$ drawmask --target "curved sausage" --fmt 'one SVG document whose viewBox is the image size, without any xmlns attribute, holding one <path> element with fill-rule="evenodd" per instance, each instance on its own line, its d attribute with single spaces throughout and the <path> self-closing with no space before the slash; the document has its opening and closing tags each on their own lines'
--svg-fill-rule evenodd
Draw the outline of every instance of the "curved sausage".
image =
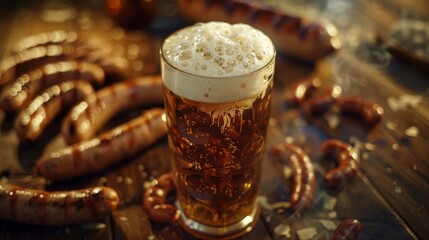
<svg viewBox="0 0 429 240">
<path fill-rule="evenodd" d="M 302 210 L 308 209 L 311 206 L 314 194 L 315 188 L 315 181 L 316 181 L 314 168 L 310 158 L 306 155 L 302 149 L 295 145 L 286 143 L 275 146 L 272 150 L 273 155 L 283 164 L 287 164 L 290 165 L 293 171 L 293 185 L 291 193 L 290 205 L 293 210 L 299 212 Z"/>
<path fill-rule="evenodd" d="M 346 219 L 341 222 L 333 232 L 329 239 L 330 240 L 353 240 L 357 239 L 362 227 L 360 222 L 356 219 Z"/>
<path fill-rule="evenodd" d="M 92 63 L 97 65 L 103 69 L 107 77 L 123 76 L 126 72 L 129 66 L 128 60 L 124 57 L 119 55 L 111 54 L 113 53 L 108 53 L 101 51 L 94 51 L 89 53 L 88 54 L 88 55 L 83 58 L 82 61 Z"/>
<path fill-rule="evenodd" d="M 180 211 L 177 208 L 170 204 L 166 204 L 166 198 L 169 193 L 175 190 L 175 187 L 172 173 L 167 173 L 158 177 L 155 185 L 145 190 L 143 197 L 143 207 L 146 212 L 151 220 L 155 222 L 162 223 L 171 223 L 178 220 L 180 215 Z"/>
<path fill-rule="evenodd" d="M 321 83 L 320 79 L 316 77 L 309 77 L 299 81 L 284 92 L 284 98 L 286 102 L 287 103 L 291 105 L 298 105 L 302 104 L 305 100 L 309 98 L 314 91 L 320 87 Z"/>
<path fill-rule="evenodd" d="M 332 157 L 336 159 L 338 166 L 325 174 L 324 178 L 326 186 L 332 189 L 336 189 L 342 186 L 352 179 L 357 173 L 359 169 L 360 165 L 360 161 L 357 154 L 350 145 L 339 140 L 333 139 L 329 139 L 322 144 L 321 151 L 325 157 Z"/>
<path fill-rule="evenodd" d="M 31 102 L 27 108 L 20 112 L 15 121 L 15 129 L 20 140 L 26 142 L 33 141 L 39 138 L 48 124 L 63 111 L 89 95 L 94 93 L 93 87 L 85 81 L 77 80 L 72 81 L 68 81 L 51 87 L 42 93 Z"/>
<path fill-rule="evenodd" d="M 67 143 L 71 144 L 92 138 L 109 120 L 119 113 L 140 106 L 144 105 L 148 106 L 157 104 L 161 105 L 163 101 L 162 86 L 161 78 L 159 75 L 151 76 L 141 77 L 118 83 L 104 88 L 96 92 L 96 94 L 90 96 L 75 106 L 64 119 L 62 126 L 62 134 Z"/>
<path fill-rule="evenodd" d="M 78 42 L 80 39 L 78 34 L 74 31 L 55 30 L 55 31 L 38 33 L 33 35 L 27 36 L 21 39 L 15 44 L 12 51 L 18 53 L 33 47 L 50 45 L 51 44 L 69 44 Z"/>
<path fill-rule="evenodd" d="M 362 120 L 369 125 L 374 125 L 379 122 L 380 122 L 384 113 L 384 109 L 381 106 L 363 98 L 355 96 L 345 96 L 337 98 L 337 104 L 339 107 L 340 111 L 344 113 L 349 114 L 356 116 Z"/>
<path fill-rule="evenodd" d="M 163 109 L 157 108 L 144 112 L 141 116 L 135 118 L 92 139 L 74 144 L 52 152 L 44 154 L 37 162 L 34 171 L 37 175 L 44 176 L 45 178 L 57 181 L 70 179 L 98 172 L 120 162 L 157 141 L 166 135 L 167 131 L 167 126 L 163 114 Z"/>
<path fill-rule="evenodd" d="M 341 41 L 336 38 L 337 30 L 332 24 L 323 24 L 316 22 L 312 22 L 301 17 L 293 16 L 275 9 L 264 6 L 260 4 L 241 0 L 212 0 L 208 1 L 194 0 L 178 0 L 178 6 L 181 13 L 184 17 L 195 22 L 222 21 L 232 23 L 246 23 L 259 29 L 270 37 L 278 50 L 298 58 L 306 60 L 314 61 L 327 55 L 335 51 L 341 47 Z"/>
<path fill-rule="evenodd" d="M 337 85 L 334 85 L 329 88 L 317 96 L 313 97 L 309 99 L 303 104 L 303 108 L 306 113 L 316 117 L 324 114 L 329 111 L 329 109 L 335 105 L 336 103 L 337 98 L 338 98 L 342 91 L 341 87 Z"/>
<path fill-rule="evenodd" d="M 0 183 L 0 218 L 28 224 L 41 225 L 68 225 L 81 223 L 90 221 L 99 220 L 106 215 L 114 211 L 119 203 L 119 197 L 115 190 L 111 188 L 101 186 L 68 191 L 60 191 L 50 192 L 48 191 L 24 188 L 8 183 Z"/>
<path fill-rule="evenodd" d="M 43 46 L 38 46 L 27 49 L 21 52 L 12 54 L 3 59 L 0 63 L 0 87 L 12 81 L 22 74 L 23 74 L 49 63 L 54 63 L 67 60 L 82 60 L 92 52 L 106 52 L 110 51 L 109 44 L 105 44 L 104 41 L 93 41 L 95 42 L 87 45 L 89 46 L 76 46 L 71 44 L 63 45 L 54 44 Z"/>
<path fill-rule="evenodd" d="M 47 64 L 42 67 L 22 75 L 11 85 L 3 89 L 0 100 L 1 107 L 8 112 L 16 112 L 25 108 L 33 99 L 36 94 L 41 90 L 64 81 L 74 79 L 83 79 L 89 81 L 94 85 L 99 86 L 103 84 L 105 79 L 105 75 L 103 69 L 92 63 L 71 60 L 73 61 L 65 61 Z"/>
</svg>

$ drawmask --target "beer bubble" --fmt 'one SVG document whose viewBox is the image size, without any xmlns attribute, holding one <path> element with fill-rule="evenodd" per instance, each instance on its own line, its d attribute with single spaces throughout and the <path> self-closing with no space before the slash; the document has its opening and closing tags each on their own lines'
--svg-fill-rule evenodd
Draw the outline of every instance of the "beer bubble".
<svg viewBox="0 0 429 240">
<path fill-rule="evenodd" d="M 219 66 L 222 66 L 224 64 L 225 60 L 223 57 L 218 57 L 214 58 L 214 63 Z"/>
<path fill-rule="evenodd" d="M 240 87 L 244 89 L 245 87 L 246 89 L 247 84 L 245 83 L 241 83 Z"/>
<path fill-rule="evenodd" d="M 229 55 L 233 55 L 234 54 L 234 50 L 230 48 L 227 48 L 226 50 L 226 54 Z"/>
<path fill-rule="evenodd" d="M 229 30 L 224 30 L 223 33 L 224 36 L 228 36 L 231 35 L 231 31 Z"/>
<path fill-rule="evenodd" d="M 256 57 L 258 60 L 262 60 L 263 58 L 261 54 L 262 53 L 257 52 L 259 53 L 256 53 Z"/>
<path fill-rule="evenodd" d="M 236 65 L 236 60 L 232 59 L 231 59 L 227 61 L 227 65 L 230 67 L 235 67 Z"/>
<path fill-rule="evenodd" d="M 216 48 L 215 46 L 215 51 L 219 53 L 222 53 L 223 51 L 223 47 L 219 46 L 217 46 Z"/>
<path fill-rule="evenodd" d="M 201 70 L 206 70 L 207 69 L 207 65 L 203 64 L 202 66 L 201 64 Z"/>
<path fill-rule="evenodd" d="M 213 55 L 213 53 L 209 51 L 205 51 L 203 54 L 204 59 L 208 60 L 212 59 Z"/>
<path fill-rule="evenodd" d="M 200 67 L 200 63 L 195 63 L 194 65 L 194 69 L 195 71 L 199 71 Z"/>
<path fill-rule="evenodd" d="M 185 42 L 178 45 L 179 50 L 180 49 L 187 49 L 189 47 L 189 43 Z"/>
<path fill-rule="evenodd" d="M 240 49 L 244 52 L 248 52 L 249 51 L 249 47 L 248 46 L 244 46 Z"/>
<path fill-rule="evenodd" d="M 184 60 L 188 60 L 192 58 L 192 53 L 189 51 L 184 51 L 179 54 L 179 59 L 183 61 Z"/>
<path fill-rule="evenodd" d="M 231 73 L 233 70 L 233 68 L 231 67 L 225 67 L 224 69 L 225 73 Z"/>
<path fill-rule="evenodd" d="M 203 43 L 200 43 L 196 45 L 195 51 L 198 52 L 203 52 L 207 50 L 207 44 Z"/>
<path fill-rule="evenodd" d="M 239 56 L 238 54 L 236 58 L 238 61 L 242 61 L 243 60 L 243 56 L 239 54 Z"/>
</svg>

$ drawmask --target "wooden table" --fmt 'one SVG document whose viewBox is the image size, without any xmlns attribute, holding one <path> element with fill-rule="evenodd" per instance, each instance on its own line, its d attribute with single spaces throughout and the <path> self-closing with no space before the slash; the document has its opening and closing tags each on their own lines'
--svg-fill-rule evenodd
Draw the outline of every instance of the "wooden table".
<svg viewBox="0 0 429 240">
<path fill-rule="evenodd" d="M 344 45 L 341 51 L 313 65 L 294 60 L 280 53 L 277 59 L 272 115 L 268 135 L 268 149 L 279 143 L 291 141 L 303 148 L 312 158 L 317 170 L 317 187 L 312 207 L 298 217 L 282 209 L 272 210 L 263 208 L 262 215 L 254 230 L 241 239 L 326 239 L 338 223 L 344 218 L 355 218 L 361 221 L 363 229 L 358 239 L 429 239 L 428 219 L 429 215 L 429 103 L 428 99 L 429 74 L 393 58 L 380 47 L 373 44 L 375 33 L 380 30 L 387 29 L 391 23 L 403 17 L 415 17 L 429 20 L 429 5 L 422 0 L 410 1 L 367 0 L 343 1 L 338 0 L 314 1 L 266 1 L 310 16 L 330 19 L 338 28 Z M 141 206 L 142 191 L 155 177 L 170 170 L 169 155 L 165 139 L 118 165 L 103 172 L 73 181 L 53 184 L 29 174 L 37 159 L 42 153 L 64 145 L 63 139 L 58 135 L 60 120 L 48 128 L 48 133 L 39 141 L 32 145 L 19 143 L 12 126 L 12 119 L 0 111 L 0 172 L 2 181 L 9 181 L 28 187 L 54 189 L 68 189 L 98 185 L 110 186 L 117 190 L 121 198 L 120 206 L 113 214 L 102 221 L 70 226 L 52 227 L 33 226 L 0 220 L 0 239 L 194 239 L 176 224 L 164 225 L 151 223 Z M 57 29 L 70 29 L 105 37 L 112 42 L 115 50 L 128 58 L 131 66 L 127 77 L 159 72 L 158 50 L 163 38 L 169 33 L 188 23 L 176 15 L 174 1 L 158 1 L 158 16 L 151 29 L 140 31 L 125 31 L 117 26 L 106 14 L 103 0 L 84 2 L 48 1 L 38 4 L 23 1 L 17 7 L 11 3 L 2 3 L 0 20 L 0 56 L 5 56 L 14 42 L 27 35 Z M 309 75 L 315 75 L 323 80 L 323 88 L 336 83 L 342 87 L 344 95 L 355 95 L 370 99 L 383 107 L 386 111 L 383 120 L 373 128 L 364 127 L 360 122 L 341 115 L 316 118 L 306 117 L 300 109 L 287 107 L 283 102 L 282 92 L 295 82 Z M 352 144 L 359 152 L 361 160 L 361 169 L 355 178 L 342 189 L 335 191 L 326 190 L 322 183 L 323 164 L 319 146 L 328 138 L 336 138 Z M 263 181 L 260 194 L 271 203 L 288 200 L 290 191 L 290 181 L 283 176 L 283 169 L 275 168 L 267 152 L 263 167 Z M 414 106 L 397 109 L 391 104 L 405 95 L 410 95 L 418 99 Z"/>
</svg>

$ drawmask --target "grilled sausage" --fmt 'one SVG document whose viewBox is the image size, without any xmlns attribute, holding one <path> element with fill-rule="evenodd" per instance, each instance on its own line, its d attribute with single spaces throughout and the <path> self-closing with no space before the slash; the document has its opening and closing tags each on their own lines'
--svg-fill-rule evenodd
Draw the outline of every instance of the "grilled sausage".
<svg viewBox="0 0 429 240">
<path fill-rule="evenodd" d="M 58 31 L 44 32 L 28 36 L 21 39 L 15 44 L 14 43 L 13 52 L 17 53 L 22 52 L 33 47 L 50 45 L 51 44 L 72 44 L 76 43 L 80 41 L 79 35 L 75 31 L 71 31 L 57 30 Z"/>
<path fill-rule="evenodd" d="M 292 105 L 299 105 L 301 104 L 310 97 L 313 92 L 320 87 L 321 83 L 320 79 L 316 77 L 310 77 L 299 81 L 284 92 L 284 98 L 286 103 Z"/>
<path fill-rule="evenodd" d="M 360 165 L 360 161 L 357 154 L 350 145 L 339 140 L 333 139 L 329 139 L 323 143 L 321 148 L 322 152 L 325 157 L 331 157 L 335 158 L 338 163 L 337 167 L 327 172 L 324 177 L 325 182 L 326 186 L 332 189 L 336 189 L 344 185 L 352 179 L 357 173 L 359 169 Z"/>
<path fill-rule="evenodd" d="M 146 111 L 140 116 L 128 122 L 101 134 L 100 136 L 86 141 L 80 142 L 56 151 L 44 154 L 37 163 L 34 170 L 36 174 L 56 181 L 74 178 L 98 172 L 111 166 L 129 157 L 152 144 L 166 135 L 167 131 L 166 123 L 163 114 L 163 110 L 159 108 Z"/>
<path fill-rule="evenodd" d="M 345 219 L 339 224 L 330 237 L 329 240 L 353 240 L 357 239 L 362 227 L 360 222 L 356 219 Z"/>
<path fill-rule="evenodd" d="M 171 223 L 179 219 L 180 212 L 177 208 L 170 204 L 166 204 L 166 198 L 169 193 L 175 190 L 174 182 L 172 173 L 167 173 L 158 177 L 155 185 L 145 190 L 143 197 L 143 207 L 146 212 L 151 220 L 160 223 Z"/>
<path fill-rule="evenodd" d="M 293 210 L 297 212 L 307 209 L 311 206 L 313 199 L 315 188 L 315 173 L 313 165 L 308 155 L 306 155 L 302 149 L 295 145 L 286 143 L 284 143 L 276 146 L 272 149 L 272 153 L 282 165 L 286 164 L 292 167 L 293 173 L 293 184 L 290 201 L 290 205 Z"/>
<path fill-rule="evenodd" d="M 74 80 L 72 81 L 67 81 L 49 88 L 33 100 L 26 109 L 21 112 L 17 117 L 15 123 L 15 129 L 21 141 L 26 142 L 33 141 L 39 138 L 48 124 L 63 111 L 69 108 L 77 102 L 94 93 L 93 87 L 85 81 Z"/>
<path fill-rule="evenodd" d="M 89 81 L 94 85 L 99 86 L 103 84 L 105 79 L 104 70 L 97 65 L 91 63 L 71 60 L 73 61 L 65 61 L 47 64 L 42 67 L 20 76 L 15 83 L 3 89 L 0 100 L 1 107 L 8 112 L 16 112 L 25 108 L 33 99 L 39 91 L 53 85 L 67 80 L 76 79 L 83 79 Z"/>
<path fill-rule="evenodd" d="M 329 111 L 336 103 L 337 100 L 342 91 L 341 87 L 337 85 L 333 85 L 320 94 L 309 99 L 303 104 L 303 108 L 305 112 L 306 113 L 312 116 L 316 116 L 317 117 L 322 115 Z"/>
<path fill-rule="evenodd" d="M 360 97 L 354 96 L 346 96 L 337 98 L 337 104 L 341 112 L 352 115 L 356 116 L 362 120 L 369 125 L 374 125 L 379 122 L 380 122 L 384 113 L 384 109 L 380 106 L 376 104 L 369 100 Z"/>
<path fill-rule="evenodd" d="M 118 83 L 104 88 L 100 90 L 75 106 L 64 119 L 62 127 L 62 134 L 67 143 L 71 144 L 92 138 L 109 120 L 120 112 L 135 108 L 136 106 L 162 104 L 163 100 L 161 76 L 151 76 L 141 77 Z"/>
<path fill-rule="evenodd" d="M 54 63 L 67 60 L 83 60 L 92 52 L 109 52 L 109 45 L 105 46 L 104 42 L 100 42 L 96 44 L 89 44 L 88 46 L 62 45 L 55 44 L 38 46 L 27 49 L 21 52 L 12 54 L 3 59 L 0 63 L 0 87 L 14 80 L 21 75 L 49 63 Z"/>
<path fill-rule="evenodd" d="M 115 190 L 107 187 L 96 187 L 67 191 L 60 191 L 50 192 L 48 191 L 24 188 L 8 183 L 0 183 L 0 218 L 28 224 L 41 225 L 69 225 L 98 220 L 115 210 L 119 203 L 119 197 Z"/>
</svg>

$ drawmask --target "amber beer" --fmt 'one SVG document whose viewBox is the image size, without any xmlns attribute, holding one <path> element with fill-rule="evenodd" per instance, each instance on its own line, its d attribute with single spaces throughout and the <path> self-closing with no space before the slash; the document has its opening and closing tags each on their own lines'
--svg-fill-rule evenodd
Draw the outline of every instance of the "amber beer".
<svg viewBox="0 0 429 240">
<path fill-rule="evenodd" d="M 256 222 L 259 216 L 259 211 L 256 201 L 261 175 L 261 163 L 265 150 L 265 140 L 270 113 L 271 95 L 274 68 L 275 50 L 270 40 L 259 31 L 243 24 L 230 25 L 219 21 L 196 25 L 180 30 L 166 39 L 161 50 L 161 65 L 164 85 L 165 107 L 167 116 L 169 147 L 173 157 L 173 167 L 178 195 L 177 205 L 181 211 L 181 224 L 188 230 L 196 235 L 212 237 L 222 237 L 240 234 L 249 230 Z"/>
</svg>

